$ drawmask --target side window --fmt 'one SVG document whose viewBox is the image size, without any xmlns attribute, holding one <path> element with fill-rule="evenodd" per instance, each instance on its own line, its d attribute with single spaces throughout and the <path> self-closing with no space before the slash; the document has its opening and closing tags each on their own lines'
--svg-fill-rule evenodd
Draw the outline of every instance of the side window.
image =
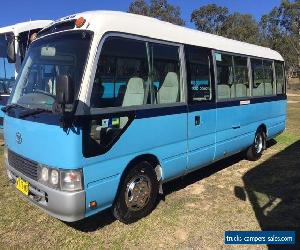
<svg viewBox="0 0 300 250">
<path fill-rule="evenodd" d="M 103 45 L 97 68 L 90 101 L 91 108 L 122 107 L 150 104 L 154 104 L 175 103 L 181 101 L 181 85 L 179 51 L 179 47 L 124 38 L 118 37 L 108 37 L 105 41 Z"/>
<path fill-rule="evenodd" d="M 263 61 L 264 75 L 264 79 L 265 95 L 273 95 L 274 93 L 274 91 L 273 91 L 275 88 L 274 89 L 273 72 L 273 63 L 272 61 L 264 60 Z"/>
<path fill-rule="evenodd" d="M 142 105 L 145 103 L 145 82 L 148 78 L 148 66 L 146 46 L 146 42 L 131 39 L 116 37 L 108 37 L 105 41 L 103 45 L 97 68 L 91 96 L 91 108 L 99 108 L 125 106 Z"/>
<path fill-rule="evenodd" d="M 252 75 L 253 85 L 252 95 L 255 96 L 263 96 L 265 95 L 264 74 L 264 70 L 262 62 L 262 60 L 258 59 L 251 59 L 251 71 Z"/>
<path fill-rule="evenodd" d="M 182 87 L 180 73 L 179 47 L 175 46 L 159 44 L 155 43 L 148 43 L 149 48 L 148 49 L 150 61 L 150 72 L 151 70 L 150 80 L 151 82 L 150 87 L 152 103 L 156 103 L 160 104 L 181 102 L 181 92 Z"/>
<path fill-rule="evenodd" d="M 237 98 L 250 96 L 250 89 L 248 71 L 247 61 L 247 57 L 237 56 L 233 56 L 234 64 L 234 83 L 232 87 L 231 85 L 231 97 L 235 97 Z"/>
<path fill-rule="evenodd" d="M 285 81 L 284 70 L 284 66 L 283 62 L 275 62 L 275 68 L 276 80 L 276 84 L 277 94 L 283 94 L 285 91 L 284 86 Z"/>
<path fill-rule="evenodd" d="M 195 103 L 207 100 L 211 100 L 212 92 L 211 87 L 210 64 L 210 56 L 212 50 L 193 46 L 185 46 L 185 50 L 187 73 L 187 81 L 189 96 L 189 103 Z"/>
<path fill-rule="evenodd" d="M 233 84 L 234 79 L 233 70 L 233 63 L 232 56 L 230 55 L 225 54 L 215 53 L 216 64 L 217 68 L 217 95 L 219 100 L 225 99 L 229 99 L 232 97 L 236 97 L 231 95 L 231 88 Z"/>
</svg>

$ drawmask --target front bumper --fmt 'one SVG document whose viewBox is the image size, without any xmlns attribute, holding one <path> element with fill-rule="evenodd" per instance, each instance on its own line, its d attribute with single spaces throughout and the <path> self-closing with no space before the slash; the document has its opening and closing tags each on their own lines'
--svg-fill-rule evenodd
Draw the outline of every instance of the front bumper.
<svg viewBox="0 0 300 250">
<path fill-rule="evenodd" d="M 29 196 L 21 195 L 32 203 L 43 209 L 46 213 L 63 221 L 72 222 L 80 220 L 85 217 L 85 191 L 71 192 L 65 192 L 53 189 L 42 184 L 25 176 L 25 175 L 14 169 L 10 165 L 6 159 L 6 165 L 8 177 L 15 184 L 16 178 L 20 177 L 24 180 L 29 182 Z"/>
</svg>

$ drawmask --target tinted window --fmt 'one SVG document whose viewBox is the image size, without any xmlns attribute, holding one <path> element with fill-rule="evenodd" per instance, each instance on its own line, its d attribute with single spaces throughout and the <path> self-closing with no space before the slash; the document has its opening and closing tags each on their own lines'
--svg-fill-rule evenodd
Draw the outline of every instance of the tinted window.
<svg viewBox="0 0 300 250">
<path fill-rule="evenodd" d="M 264 75 L 264 79 L 265 95 L 272 95 L 273 93 L 274 86 L 273 75 L 273 63 L 272 61 L 264 60 L 263 61 Z"/>
<path fill-rule="evenodd" d="M 108 37 L 104 42 L 98 64 L 91 97 L 91 108 L 98 108 L 141 105 L 150 104 L 155 104 L 174 103 L 180 101 L 181 86 L 180 83 L 180 72 L 179 47 L 148 42 L 125 38 L 115 37 Z"/>
<path fill-rule="evenodd" d="M 187 81 L 189 92 L 189 100 L 193 103 L 205 100 L 211 100 L 211 88 L 210 65 L 210 55 L 211 51 L 208 49 L 200 48 L 192 46 L 186 46 L 185 49 L 186 60 L 187 70 Z"/>
<path fill-rule="evenodd" d="M 116 37 L 108 37 L 103 45 L 97 68 L 92 92 L 91 103 L 91 107 L 110 107 L 125 106 L 140 105 L 144 103 L 144 84 L 148 77 L 148 66 L 146 48 L 146 42 Z M 124 100 L 126 89 L 128 89 L 127 98 Z"/>
<path fill-rule="evenodd" d="M 251 66 L 253 85 L 253 96 L 262 96 L 265 94 L 264 85 L 264 71 L 263 67 L 262 60 L 258 59 L 251 59 Z"/>
<path fill-rule="evenodd" d="M 268 60 L 255 59 L 251 59 L 252 76 L 253 82 L 253 96 L 257 96 L 272 95 L 274 92 L 273 70 L 273 62 Z"/>
<path fill-rule="evenodd" d="M 232 87 L 231 85 L 231 97 L 237 97 L 235 98 L 241 97 L 245 97 L 250 95 L 249 80 L 248 73 L 247 58 L 245 57 L 237 56 L 233 56 L 234 66 L 234 83 Z"/>
<path fill-rule="evenodd" d="M 233 60 L 231 55 L 216 53 L 215 55 L 217 70 L 217 89 L 218 99 L 227 99 L 231 98 L 231 88 L 234 82 L 233 65 Z"/>
<path fill-rule="evenodd" d="M 152 102 L 160 104 L 169 103 L 175 103 L 180 101 L 181 86 L 180 85 L 180 70 L 179 51 L 179 47 L 167 45 L 158 44 L 154 43 L 148 43 L 149 49 L 148 48 L 149 53 L 151 73 L 150 78 L 151 83 L 150 90 L 152 94 Z"/>
<path fill-rule="evenodd" d="M 284 70 L 284 66 L 283 62 L 275 62 L 275 66 L 276 80 L 276 90 L 277 94 L 283 94 L 285 91 L 284 86 L 285 81 Z"/>
</svg>

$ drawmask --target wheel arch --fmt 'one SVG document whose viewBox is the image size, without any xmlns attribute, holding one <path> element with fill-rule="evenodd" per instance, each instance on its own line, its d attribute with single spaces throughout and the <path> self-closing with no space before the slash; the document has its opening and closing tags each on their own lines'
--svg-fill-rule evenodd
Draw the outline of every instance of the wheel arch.
<svg viewBox="0 0 300 250">
<path fill-rule="evenodd" d="M 259 125 L 257 129 L 257 131 L 262 130 L 265 134 L 267 138 L 268 136 L 267 126 L 263 123 Z"/>
<path fill-rule="evenodd" d="M 152 166 L 156 173 L 158 181 L 161 183 L 163 175 L 162 167 L 158 157 L 153 154 L 147 154 L 149 153 L 145 154 L 142 154 L 135 157 L 129 162 L 121 174 L 121 175 L 118 188 L 117 190 L 116 197 L 118 196 L 120 189 L 121 186 L 127 174 L 130 170 L 132 168 L 137 164 L 143 161 L 146 161 Z"/>
</svg>

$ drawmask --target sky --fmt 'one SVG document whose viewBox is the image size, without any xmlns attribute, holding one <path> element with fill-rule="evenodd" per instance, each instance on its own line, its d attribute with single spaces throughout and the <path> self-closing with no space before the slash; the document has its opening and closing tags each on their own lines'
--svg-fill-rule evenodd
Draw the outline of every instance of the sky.
<svg viewBox="0 0 300 250">
<path fill-rule="evenodd" d="M 0 23 L 0 27 L 14 24 L 19 22 L 32 20 L 45 19 L 55 20 L 61 17 L 80 12 L 91 10 L 110 10 L 127 11 L 128 7 L 132 0 L 52 0 L 48 1 L 42 0 L 3 0 L 0 4 L 1 14 Z M 199 0 L 169 0 L 170 3 L 181 7 L 182 17 L 185 21 L 187 26 L 193 28 L 194 26 L 190 22 L 190 16 L 193 10 L 207 4 L 212 3 L 229 8 L 230 12 L 239 12 L 243 14 L 252 14 L 258 21 L 262 15 L 268 13 L 274 7 L 280 5 L 280 0 Z"/>
</svg>

